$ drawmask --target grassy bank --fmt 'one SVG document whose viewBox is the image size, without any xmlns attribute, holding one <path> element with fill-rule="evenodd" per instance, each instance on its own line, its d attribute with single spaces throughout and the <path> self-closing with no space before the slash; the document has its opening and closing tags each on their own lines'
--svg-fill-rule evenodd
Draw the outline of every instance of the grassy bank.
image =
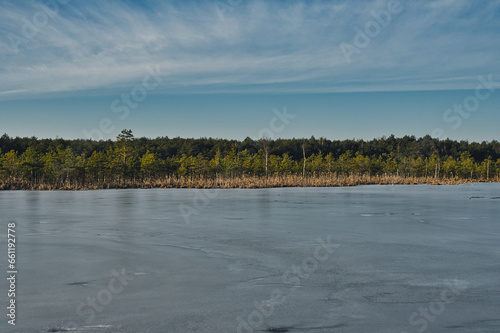
<svg viewBox="0 0 500 333">
<path fill-rule="evenodd" d="M 135 181 L 134 180 L 92 183 L 84 184 L 67 182 L 58 184 L 34 183 L 23 181 L 0 182 L 0 190 L 85 190 L 139 188 L 255 188 L 304 187 L 333 187 L 367 185 L 411 185 L 420 184 L 443 185 L 451 185 L 475 182 L 500 182 L 499 178 L 482 179 L 446 178 L 422 177 L 405 177 L 390 175 L 379 175 L 375 176 L 365 175 L 338 175 L 309 176 L 305 177 L 293 175 L 273 176 L 268 177 L 244 176 L 230 178 L 220 177 L 211 178 L 197 177 L 165 177 L 160 179 Z"/>
</svg>

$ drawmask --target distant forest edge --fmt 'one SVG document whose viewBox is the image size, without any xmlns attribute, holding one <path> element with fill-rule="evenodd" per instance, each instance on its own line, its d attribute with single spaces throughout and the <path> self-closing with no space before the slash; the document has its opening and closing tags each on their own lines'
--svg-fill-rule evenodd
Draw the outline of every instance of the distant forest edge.
<svg viewBox="0 0 500 333">
<path fill-rule="evenodd" d="M 500 167 L 500 143 L 496 141 L 482 143 L 435 139 L 428 136 L 417 138 L 410 136 L 399 138 L 393 136 L 370 140 L 330 140 L 322 138 L 298 139 L 265 139 L 255 140 L 248 138 L 242 141 L 209 138 L 191 139 L 160 137 L 155 139 L 134 138 L 131 130 L 123 130 L 114 141 L 46 139 L 10 137 L 6 134 L 0 137 L 0 189 L 28 189 L 32 190 L 175 187 L 206 188 L 248 188 L 294 186 L 343 186 L 367 184 L 452 184 L 475 181 L 499 181 Z"/>
</svg>

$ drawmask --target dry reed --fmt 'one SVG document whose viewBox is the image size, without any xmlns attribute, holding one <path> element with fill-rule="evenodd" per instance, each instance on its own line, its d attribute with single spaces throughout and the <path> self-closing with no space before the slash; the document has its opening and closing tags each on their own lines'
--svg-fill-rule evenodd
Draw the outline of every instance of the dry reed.
<svg viewBox="0 0 500 333">
<path fill-rule="evenodd" d="M 68 182 L 60 184 L 33 183 L 20 181 L 16 182 L 5 182 L 0 180 L 0 190 L 87 190 L 110 189 L 139 188 L 261 188 L 296 187 L 334 187 L 368 185 L 411 185 L 420 184 L 443 185 L 451 185 L 475 182 L 500 182 L 499 177 L 484 179 L 465 179 L 456 177 L 452 178 L 417 177 L 406 177 L 391 175 L 332 175 L 308 176 L 304 177 L 296 175 L 273 176 L 267 177 L 250 176 L 230 177 L 173 177 L 173 176 L 157 179 L 134 181 L 117 181 L 102 183 L 77 184 Z"/>
</svg>

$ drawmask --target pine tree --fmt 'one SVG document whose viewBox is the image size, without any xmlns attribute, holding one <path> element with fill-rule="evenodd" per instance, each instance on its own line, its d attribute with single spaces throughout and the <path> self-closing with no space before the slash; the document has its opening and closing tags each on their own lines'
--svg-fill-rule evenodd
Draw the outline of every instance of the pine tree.
<svg viewBox="0 0 500 333">
<path fill-rule="evenodd" d="M 3 155 L 1 159 L 1 165 L 6 177 L 9 182 L 13 181 L 17 181 L 21 174 L 21 167 L 20 169 L 21 162 L 17 152 L 12 150 Z"/>
<path fill-rule="evenodd" d="M 156 176 L 158 171 L 159 171 L 159 162 L 156 156 L 156 154 L 152 153 L 148 150 L 147 151 L 142 157 L 141 160 L 141 172 L 142 176 L 149 179 Z"/>
</svg>

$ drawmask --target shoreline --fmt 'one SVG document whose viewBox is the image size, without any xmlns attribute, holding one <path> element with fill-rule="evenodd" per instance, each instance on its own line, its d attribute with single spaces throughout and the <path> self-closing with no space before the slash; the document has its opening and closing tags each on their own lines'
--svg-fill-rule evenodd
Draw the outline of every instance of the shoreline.
<svg viewBox="0 0 500 333">
<path fill-rule="evenodd" d="M 200 189 L 253 189 L 297 187 L 347 187 L 367 185 L 454 185 L 472 183 L 500 183 L 499 177 L 487 179 L 438 178 L 430 177 L 373 176 L 365 175 L 352 175 L 350 176 L 283 176 L 259 177 L 247 176 L 231 178 L 218 177 L 212 178 L 166 177 L 162 179 L 139 181 L 103 182 L 87 184 L 76 184 L 72 183 L 52 184 L 40 183 L 34 184 L 27 182 L 0 182 L 0 191 L 83 191 L 113 189 L 155 189 L 159 188 Z"/>
</svg>

